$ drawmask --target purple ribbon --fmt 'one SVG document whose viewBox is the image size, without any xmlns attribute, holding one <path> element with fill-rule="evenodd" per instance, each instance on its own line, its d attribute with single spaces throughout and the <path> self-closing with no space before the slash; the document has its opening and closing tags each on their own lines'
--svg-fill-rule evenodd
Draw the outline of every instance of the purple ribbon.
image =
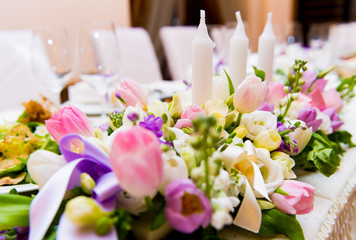
<svg viewBox="0 0 356 240">
<path fill-rule="evenodd" d="M 114 173 L 115 172 L 110 172 L 101 176 L 96 183 L 96 185 L 93 190 L 93 196 L 101 205 L 106 211 L 109 211 L 114 210 L 116 203 L 116 195 L 122 191 L 122 189 L 119 185 L 118 179 Z"/>
<path fill-rule="evenodd" d="M 80 185 L 80 177 L 81 173 L 88 173 L 98 184 L 94 192 L 95 198 L 101 200 L 107 204 L 109 199 L 110 207 L 114 206 L 115 194 L 121 190 L 118 184 L 118 181 L 113 179 L 114 174 L 110 174 L 112 170 L 109 163 L 109 158 L 105 152 L 83 137 L 77 134 L 69 134 L 62 138 L 59 145 L 61 151 L 68 163 L 56 172 L 41 189 L 32 202 L 30 208 L 30 229 L 29 240 L 43 239 L 46 232 L 56 214 L 65 194 L 67 190 Z M 70 146 L 71 142 L 76 139 L 80 140 L 83 144 L 83 153 L 78 153 L 72 152 Z M 102 187 L 107 183 L 108 187 Z M 109 195 L 111 190 L 112 195 Z"/>
</svg>

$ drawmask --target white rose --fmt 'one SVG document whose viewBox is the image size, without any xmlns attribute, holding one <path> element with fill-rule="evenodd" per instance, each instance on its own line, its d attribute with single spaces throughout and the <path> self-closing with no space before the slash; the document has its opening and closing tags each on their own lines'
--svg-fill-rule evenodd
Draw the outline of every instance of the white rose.
<svg viewBox="0 0 356 240">
<path fill-rule="evenodd" d="M 27 163 L 27 167 L 28 171 L 31 176 L 32 179 L 38 184 L 40 189 L 51 177 L 52 177 L 54 173 L 67 163 L 67 162 L 62 155 L 58 155 L 52 152 L 45 150 L 37 150 L 30 155 Z"/>
<path fill-rule="evenodd" d="M 177 155 L 175 151 L 171 150 L 166 152 L 165 151 L 162 155 L 163 161 L 163 168 L 164 172 L 163 179 L 162 183 L 158 190 L 163 196 L 166 187 L 169 183 L 175 180 L 188 178 L 188 169 L 186 163 L 182 158 Z"/>
<path fill-rule="evenodd" d="M 240 125 L 244 125 L 246 127 L 247 131 L 247 137 L 252 140 L 262 131 L 265 130 L 274 130 L 276 129 L 277 121 L 277 116 L 269 112 L 265 111 L 258 111 L 258 110 L 251 113 L 246 113 L 242 115 L 242 117 Z"/>
</svg>

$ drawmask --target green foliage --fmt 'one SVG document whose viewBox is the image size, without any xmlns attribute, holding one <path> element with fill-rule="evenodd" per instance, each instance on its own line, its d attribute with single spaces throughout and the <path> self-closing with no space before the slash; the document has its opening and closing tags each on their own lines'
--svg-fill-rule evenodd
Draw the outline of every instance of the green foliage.
<svg viewBox="0 0 356 240">
<path fill-rule="evenodd" d="M 351 99 L 355 94 L 354 93 L 354 88 L 356 84 L 356 75 L 353 75 L 352 77 L 340 79 L 341 83 L 337 86 L 336 90 L 339 92 L 342 99 L 347 101 Z"/>
<path fill-rule="evenodd" d="M 347 132 L 343 131 L 331 133 L 330 140 L 326 134 L 319 130 L 313 134 L 308 144 L 303 151 L 299 154 L 293 157 L 298 165 L 299 165 L 305 169 L 313 171 L 318 170 L 323 174 L 328 177 L 335 173 L 336 169 L 339 165 L 341 160 L 340 156 L 344 151 L 341 145 L 342 142 L 350 145 L 348 146 L 355 146 L 351 141 L 351 135 Z"/>
<path fill-rule="evenodd" d="M 0 194 L 0 231 L 20 226 L 29 226 L 29 209 L 32 199 L 31 197 L 24 196 L 16 194 Z"/>
<path fill-rule="evenodd" d="M 265 72 L 261 70 L 257 69 L 257 67 L 253 66 L 254 71 L 256 76 L 260 78 L 261 78 L 262 81 L 266 80 L 265 79 Z"/>
<path fill-rule="evenodd" d="M 228 81 L 229 87 L 229 94 L 230 96 L 234 94 L 235 90 L 231 79 L 229 75 L 228 74 L 224 68 L 224 71 L 226 75 Z"/>
<path fill-rule="evenodd" d="M 299 223 L 296 219 L 294 215 L 290 215 L 283 213 L 276 209 L 272 209 L 268 210 L 262 210 L 262 221 L 259 233 L 262 236 L 269 236 L 277 234 L 282 234 L 291 239 L 292 240 L 304 240 L 304 236 L 303 231 Z"/>
</svg>

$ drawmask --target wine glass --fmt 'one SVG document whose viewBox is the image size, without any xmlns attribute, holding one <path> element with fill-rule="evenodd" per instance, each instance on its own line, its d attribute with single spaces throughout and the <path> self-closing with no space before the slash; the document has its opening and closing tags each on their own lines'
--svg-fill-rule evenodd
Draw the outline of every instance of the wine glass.
<svg viewBox="0 0 356 240">
<path fill-rule="evenodd" d="M 104 117 L 108 113 L 109 97 L 108 91 L 110 86 L 112 86 L 118 78 L 119 73 L 120 61 L 119 48 L 114 23 L 103 21 L 97 21 L 93 22 L 85 22 L 80 24 L 78 34 L 77 48 L 78 60 L 78 72 L 82 80 L 86 82 L 96 90 L 98 94 L 102 96 L 102 103 L 101 116 Z"/>
<path fill-rule="evenodd" d="M 59 95 L 61 91 L 73 74 L 73 68 L 74 64 L 71 47 L 68 35 L 63 27 L 43 26 L 45 27 L 36 27 L 33 31 L 31 45 L 31 64 L 32 70 L 35 76 L 46 85 L 51 88 L 56 95 L 58 103 L 59 103 Z"/>
</svg>

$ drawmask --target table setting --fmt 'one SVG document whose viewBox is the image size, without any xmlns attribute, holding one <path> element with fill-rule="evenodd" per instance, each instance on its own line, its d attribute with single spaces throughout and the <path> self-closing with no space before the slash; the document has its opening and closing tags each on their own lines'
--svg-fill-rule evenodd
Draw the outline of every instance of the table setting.
<svg viewBox="0 0 356 240">
<path fill-rule="evenodd" d="M 82 81 L 68 87 L 69 100 L 59 105 L 45 98 L 25 102 L 21 108 L 0 113 L 0 239 L 183 239 L 321 239 L 351 239 L 355 236 L 356 216 L 356 178 L 354 112 L 354 90 L 356 75 L 339 77 L 331 65 L 321 69 L 302 59 L 296 59 L 287 66 L 286 61 L 275 56 L 276 38 L 273 30 L 272 13 L 267 14 L 265 28 L 259 38 L 258 53 L 249 55 L 249 42 L 240 12 L 236 12 L 236 29 L 230 40 L 228 65 L 214 63 L 214 44 L 209 35 L 205 17 L 205 10 L 201 10 L 196 36 L 192 42 L 192 59 L 191 74 L 187 79 L 171 81 L 159 80 L 143 84 L 120 76 L 120 64 L 126 59 L 120 59 L 114 25 L 97 24 L 88 31 L 82 26 L 76 51 L 79 58 L 77 65 L 69 60 L 74 51 L 64 46 L 59 54 L 56 39 L 47 37 L 32 53 L 36 76 L 43 79 L 57 94 L 77 69 Z"/>
</svg>

